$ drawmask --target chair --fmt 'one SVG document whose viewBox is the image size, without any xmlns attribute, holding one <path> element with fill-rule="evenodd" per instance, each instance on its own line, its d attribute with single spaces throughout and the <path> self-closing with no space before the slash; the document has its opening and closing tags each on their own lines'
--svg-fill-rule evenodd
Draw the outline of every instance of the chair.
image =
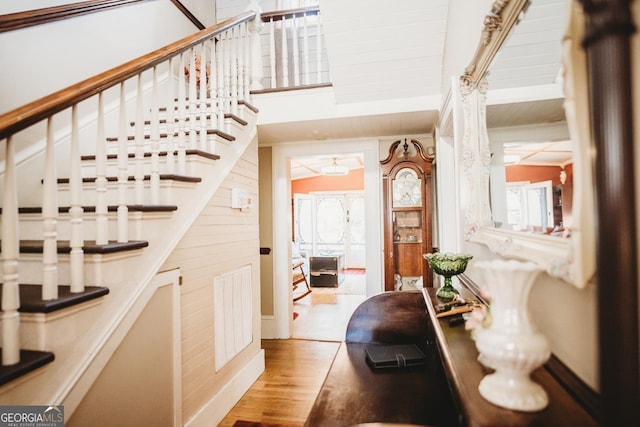
<svg viewBox="0 0 640 427">
<path fill-rule="evenodd" d="M 306 296 L 312 292 L 312 290 L 307 279 L 304 269 L 305 261 L 301 261 L 294 264 L 292 268 L 293 270 L 292 281 L 293 291 L 296 291 L 300 283 L 304 282 L 306 287 L 302 294 L 294 296 L 293 301 L 297 301 Z"/>
</svg>

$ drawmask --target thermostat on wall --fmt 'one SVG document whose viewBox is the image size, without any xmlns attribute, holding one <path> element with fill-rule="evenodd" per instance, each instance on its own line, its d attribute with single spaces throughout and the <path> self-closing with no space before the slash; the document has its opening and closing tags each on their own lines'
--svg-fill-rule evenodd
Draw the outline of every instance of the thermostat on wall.
<svg viewBox="0 0 640 427">
<path fill-rule="evenodd" d="M 233 188 L 231 191 L 231 207 L 240 209 L 244 211 L 250 210 L 252 203 L 252 201 L 245 190 L 238 188 Z"/>
</svg>

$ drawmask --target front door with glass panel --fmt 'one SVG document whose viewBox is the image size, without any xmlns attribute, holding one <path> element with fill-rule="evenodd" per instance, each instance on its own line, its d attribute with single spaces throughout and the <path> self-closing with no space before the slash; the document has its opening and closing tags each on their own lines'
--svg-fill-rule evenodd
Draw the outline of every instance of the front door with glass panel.
<svg viewBox="0 0 640 427">
<path fill-rule="evenodd" d="M 308 255 L 338 254 L 344 254 L 345 268 L 365 268 L 365 256 L 364 197 L 362 193 L 357 193 L 338 193 L 294 194 L 294 236 L 300 250 L 306 251 Z"/>
</svg>

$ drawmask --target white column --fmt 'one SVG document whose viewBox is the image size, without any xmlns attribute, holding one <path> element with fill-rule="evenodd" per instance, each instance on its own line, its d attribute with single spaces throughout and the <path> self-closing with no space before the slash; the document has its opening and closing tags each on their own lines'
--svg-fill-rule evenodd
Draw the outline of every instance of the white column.
<svg viewBox="0 0 640 427">
<path fill-rule="evenodd" d="M 250 63 L 246 64 L 250 67 L 250 89 L 255 90 L 263 89 L 262 82 L 263 72 L 262 56 L 260 38 L 260 33 L 264 25 L 260 17 L 261 9 L 256 0 L 251 0 L 250 4 L 247 9 L 248 10 L 256 11 L 256 16 L 253 20 L 249 21 L 248 27 L 250 42 Z"/>
</svg>

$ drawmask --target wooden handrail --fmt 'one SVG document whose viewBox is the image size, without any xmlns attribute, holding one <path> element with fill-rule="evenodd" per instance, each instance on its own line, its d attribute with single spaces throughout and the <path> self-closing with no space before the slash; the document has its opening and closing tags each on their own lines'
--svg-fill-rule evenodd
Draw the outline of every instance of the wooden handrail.
<svg viewBox="0 0 640 427">
<path fill-rule="evenodd" d="M 253 11 L 248 11 L 161 48 L 94 76 L 13 110 L 0 116 L 0 139 L 3 139 L 70 107 L 75 104 L 143 72 L 148 69 L 165 61 L 168 57 L 177 55 L 239 24 L 253 19 L 257 14 Z"/>
<path fill-rule="evenodd" d="M 144 2 L 150 0 L 88 0 L 88 1 L 30 10 L 7 14 L 0 15 L 0 32 L 5 32 L 38 25 L 79 16 L 91 13 L 102 11 L 136 3 Z"/>
<path fill-rule="evenodd" d="M 311 7 L 298 8 L 269 12 L 265 12 L 261 13 L 261 18 L 263 22 L 268 22 L 277 21 L 289 18 L 300 17 L 307 15 L 319 15 L 319 6 L 309 6 Z"/>
</svg>

